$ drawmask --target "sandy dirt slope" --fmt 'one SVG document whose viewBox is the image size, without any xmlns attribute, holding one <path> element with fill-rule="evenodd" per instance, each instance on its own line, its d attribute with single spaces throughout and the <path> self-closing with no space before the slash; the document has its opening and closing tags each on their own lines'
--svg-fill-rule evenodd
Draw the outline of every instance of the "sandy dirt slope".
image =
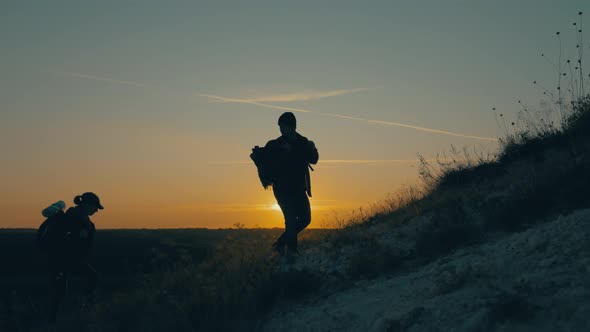
<svg viewBox="0 0 590 332">
<path fill-rule="evenodd" d="M 590 209 L 577 211 L 519 233 L 510 234 L 482 245 L 461 249 L 416 270 L 371 280 L 359 281 L 354 287 L 323 298 L 310 300 L 304 303 L 285 305 L 276 309 L 264 326 L 264 331 L 590 331 Z"/>
</svg>

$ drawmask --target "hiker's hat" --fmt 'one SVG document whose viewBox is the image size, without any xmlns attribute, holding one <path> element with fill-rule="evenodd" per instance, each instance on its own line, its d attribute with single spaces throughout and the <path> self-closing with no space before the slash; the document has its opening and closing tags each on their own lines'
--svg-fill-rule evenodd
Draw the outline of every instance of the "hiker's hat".
<svg viewBox="0 0 590 332">
<path fill-rule="evenodd" d="M 99 197 L 94 193 L 90 192 L 85 192 L 87 193 L 82 194 L 82 201 L 87 203 L 91 203 L 96 205 L 98 209 L 103 209 L 105 208 L 101 205 Z"/>
</svg>

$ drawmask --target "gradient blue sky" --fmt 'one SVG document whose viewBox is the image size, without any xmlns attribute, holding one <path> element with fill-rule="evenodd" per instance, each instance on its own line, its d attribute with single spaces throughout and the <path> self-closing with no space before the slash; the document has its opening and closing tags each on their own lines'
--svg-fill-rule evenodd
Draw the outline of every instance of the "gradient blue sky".
<svg viewBox="0 0 590 332">
<path fill-rule="evenodd" d="M 562 31 L 564 52 L 571 52 L 575 43 L 571 25 L 580 10 L 590 15 L 589 1 L 524 1 L 117 1 L 3 1 L 0 5 L 0 160 L 1 166 L 0 209 L 4 211 L 0 227 L 36 227 L 42 208 L 61 198 L 69 203 L 76 194 L 95 190 L 108 207 L 94 218 L 99 227 L 227 227 L 237 222 L 252 226 L 282 226 L 281 214 L 272 208 L 272 192 L 262 190 L 248 156 L 251 148 L 279 135 L 276 120 L 283 110 L 263 105 L 293 108 L 313 112 L 296 112 L 300 132 L 316 142 L 321 159 L 313 176 L 314 227 L 328 225 L 334 212 L 344 212 L 377 202 L 403 185 L 417 181 L 415 163 L 394 160 L 414 160 L 419 152 L 429 158 L 454 146 L 495 151 L 496 141 L 466 137 L 496 138 L 503 135 L 490 108 L 494 107 L 510 116 L 518 110 L 517 99 L 534 106 L 543 98 L 531 83 L 534 79 L 550 87 L 556 82 L 551 66 L 539 56 L 542 51 L 554 59 L 559 51 L 555 31 Z M 424 128 L 403 127 L 390 122 Z M 220 96 L 225 102 L 205 96 Z"/>
</svg>

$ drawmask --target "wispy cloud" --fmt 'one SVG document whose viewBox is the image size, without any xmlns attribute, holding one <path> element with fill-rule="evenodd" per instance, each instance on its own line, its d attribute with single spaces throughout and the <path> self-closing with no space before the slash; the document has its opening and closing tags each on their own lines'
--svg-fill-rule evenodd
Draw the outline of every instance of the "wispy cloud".
<svg viewBox="0 0 590 332">
<path fill-rule="evenodd" d="M 456 132 L 418 126 L 403 123 L 358 117 L 348 116 L 339 114 L 322 112 L 299 108 L 288 107 L 259 102 L 248 99 L 230 98 L 216 95 L 206 94 L 198 94 L 198 96 L 209 98 L 209 100 L 245 104 L 253 105 L 271 109 L 296 112 L 309 113 L 332 117 L 381 125 L 394 126 L 411 129 L 424 132 L 465 138 L 497 142 L 497 138 L 479 136 Z M 113 83 L 129 85 L 146 88 L 162 88 L 157 86 L 131 81 L 110 78 L 71 72 L 56 72 L 57 74 L 66 75 L 72 77 L 79 78 L 102 81 Z M 360 89 L 352 89 L 350 90 L 333 90 L 336 91 L 351 91 Z M 369 88 L 361 88 L 364 89 L 371 89 Z"/>
<path fill-rule="evenodd" d="M 371 119 L 359 117 L 349 116 L 339 114 L 322 112 L 298 108 L 292 108 L 281 106 L 264 103 L 254 102 L 244 99 L 229 98 L 225 97 L 206 94 L 199 94 L 199 96 L 206 97 L 219 101 L 228 102 L 248 104 L 255 105 L 267 108 L 274 109 L 310 113 L 314 113 L 320 115 L 356 121 L 366 122 L 366 123 L 400 127 L 431 133 L 466 138 L 473 139 L 497 142 L 497 138 L 479 136 L 437 129 L 418 126 L 396 122 Z"/>
<path fill-rule="evenodd" d="M 344 89 L 325 91 L 311 91 L 311 90 L 293 93 L 277 94 L 257 97 L 247 98 L 242 98 L 243 101 L 258 102 L 285 102 L 306 101 L 338 96 L 359 92 L 375 90 L 377 88 L 356 88 L 352 89 Z"/>
<path fill-rule="evenodd" d="M 55 71 L 54 73 L 59 75 L 68 76 L 76 78 L 80 78 L 92 80 L 108 82 L 113 83 L 129 85 L 138 87 L 149 88 L 161 88 L 156 86 L 132 81 L 122 80 L 109 78 L 72 72 Z"/>
</svg>

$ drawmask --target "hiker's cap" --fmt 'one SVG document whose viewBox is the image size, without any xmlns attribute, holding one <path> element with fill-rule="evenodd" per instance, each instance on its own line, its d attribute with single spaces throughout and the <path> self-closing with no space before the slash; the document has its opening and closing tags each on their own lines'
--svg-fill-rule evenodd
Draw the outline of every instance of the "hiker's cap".
<svg viewBox="0 0 590 332">
<path fill-rule="evenodd" d="M 95 194 L 91 192 L 87 192 L 81 195 L 83 200 L 81 201 L 89 203 L 94 203 L 97 207 L 99 209 L 103 209 L 105 208 L 101 205 L 99 197 Z"/>
<path fill-rule="evenodd" d="M 296 128 L 296 120 L 295 115 L 291 112 L 285 112 L 279 117 L 278 122 L 278 126 L 283 125 L 292 126 L 290 127 Z"/>
</svg>

